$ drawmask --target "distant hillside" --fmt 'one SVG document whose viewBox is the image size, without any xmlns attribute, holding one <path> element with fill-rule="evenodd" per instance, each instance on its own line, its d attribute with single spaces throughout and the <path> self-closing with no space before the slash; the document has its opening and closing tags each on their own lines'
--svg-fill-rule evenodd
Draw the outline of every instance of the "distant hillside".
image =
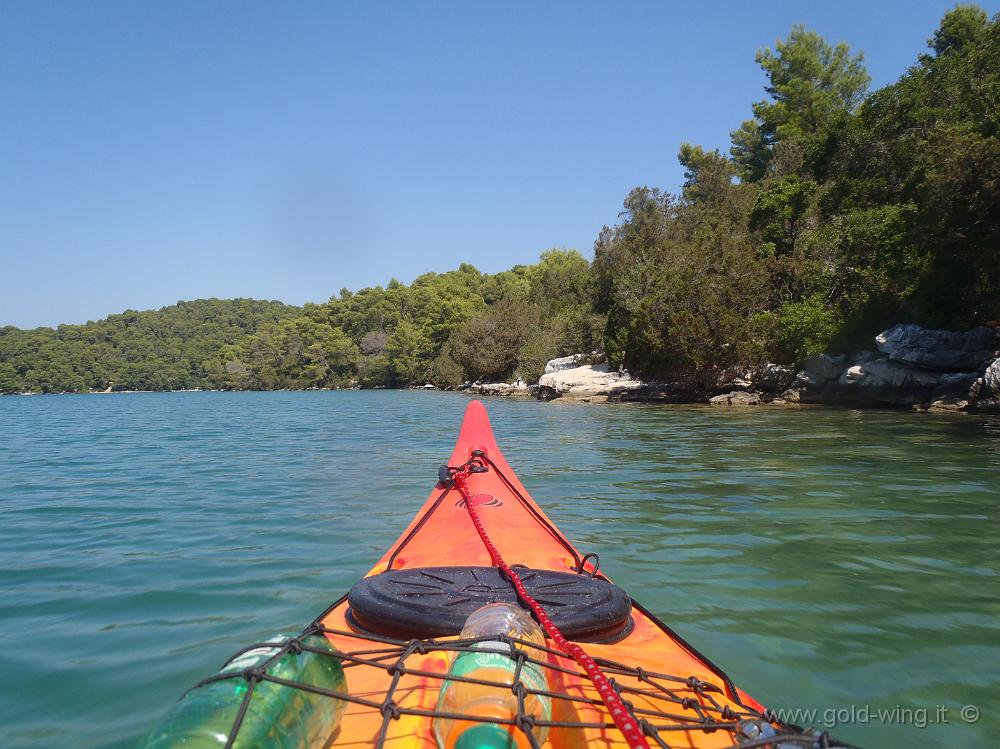
<svg viewBox="0 0 1000 749">
<path fill-rule="evenodd" d="M 11 326 L 0 328 L 0 392 L 53 392 L 99 389 L 159 390 L 204 387 L 208 381 L 208 370 L 224 346 L 238 343 L 253 335 L 263 323 L 274 323 L 300 313 L 300 309 L 276 301 L 207 299 L 183 302 L 154 311 L 128 311 L 82 325 L 61 325 L 55 329 L 43 327 L 25 331 Z"/>
<path fill-rule="evenodd" d="M 405 386 L 429 381 L 452 386 L 467 378 L 501 380 L 516 376 L 536 379 L 549 357 L 599 347 L 605 319 L 591 311 L 590 264 L 577 251 L 553 250 L 543 253 L 539 263 L 490 275 L 464 263 L 453 272 L 424 274 L 408 285 L 396 281 L 355 292 L 345 290 L 325 303 L 297 307 L 255 300 L 197 300 L 147 312 L 129 311 L 94 323 L 28 330 L 0 328 L 0 392 L 84 392 L 92 390 L 167 390 L 189 388 L 256 389 L 263 390 L 353 386 Z"/>
</svg>

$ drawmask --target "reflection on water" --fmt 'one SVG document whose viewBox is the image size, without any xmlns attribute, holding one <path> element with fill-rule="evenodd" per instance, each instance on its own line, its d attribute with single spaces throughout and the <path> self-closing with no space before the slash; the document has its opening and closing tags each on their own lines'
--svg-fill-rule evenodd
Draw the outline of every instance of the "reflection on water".
<svg viewBox="0 0 1000 749">
<path fill-rule="evenodd" d="M 996 742 L 1000 698 L 1000 584 L 999 577 L 1000 419 L 818 409 L 750 410 L 628 405 L 599 406 L 497 400 L 488 404 L 501 447 L 535 498 L 583 550 L 600 552 L 603 569 L 769 706 L 855 714 L 853 724 L 835 726 L 834 734 L 860 744 L 982 747 Z M 242 643 L 307 622 L 367 569 L 422 503 L 457 431 L 465 397 L 439 393 L 364 392 L 360 393 L 168 394 L 0 398 L 0 606 L 0 668 L 18 686 L 0 702 L 6 746 L 19 748 L 68 742 L 80 747 L 127 746 L 185 688 Z M 908 708 L 864 725 L 865 708 Z M 950 722 L 918 728 L 916 709 L 936 720 L 941 705 Z M 962 723 L 959 710 L 970 703 L 982 709 L 977 724 Z"/>
</svg>

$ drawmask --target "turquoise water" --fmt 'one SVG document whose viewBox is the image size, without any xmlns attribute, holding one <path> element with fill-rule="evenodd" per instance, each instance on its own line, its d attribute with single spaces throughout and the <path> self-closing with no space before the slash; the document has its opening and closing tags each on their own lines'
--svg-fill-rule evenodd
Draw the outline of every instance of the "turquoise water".
<svg viewBox="0 0 1000 749">
<path fill-rule="evenodd" d="M 632 405 L 596 405 L 493 400 L 487 403 L 504 454 L 537 500 L 580 548 L 601 553 L 602 569 L 719 664 L 758 699 L 775 708 L 813 708 L 837 736 L 868 746 L 979 747 L 997 744 L 1000 703 L 1000 419 L 836 410 L 740 410 Z M 425 499 L 453 442 L 467 398 L 446 392 L 362 392 L 137 394 L 0 398 L 0 717 L 4 747 L 129 747 L 188 685 L 208 674 L 241 644 L 306 624 L 371 566 Z M 963 722 L 959 711 L 968 704 L 982 711 L 977 723 Z"/>
</svg>

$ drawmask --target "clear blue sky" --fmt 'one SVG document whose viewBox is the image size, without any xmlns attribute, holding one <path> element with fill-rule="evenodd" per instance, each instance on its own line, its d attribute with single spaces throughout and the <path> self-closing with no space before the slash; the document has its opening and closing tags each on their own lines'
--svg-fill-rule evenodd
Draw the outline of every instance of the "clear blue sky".
<svg viewBox="0 0 1000 749">
<path fill-rule="evenodd" d="M 82 322 L 129 308 L 146 309 L 200 297 L 257 297 L 296 303 L 325 300 L 338 291 L 454 268 L 463 260 L 491 272 L 534 259 L 552 246 L 579 248 L 588 257 L 600 226 L 614 222 L 628 189 L 643 184 L 676 190 L 682 178 L 675 156 L 683 140 L 726 149 L 729 132 L 747 117 L 765 82 L 753 55 L 800 22 L 865 54 L 875 87 L 895 80 L 915 59 L 951 2 L 727 2 L 483 3 L 65 2 L 0 0 L 0 323 L 24 327 Z M 983 5 L 992 15 L 1000 2 Z"/>
</svg>

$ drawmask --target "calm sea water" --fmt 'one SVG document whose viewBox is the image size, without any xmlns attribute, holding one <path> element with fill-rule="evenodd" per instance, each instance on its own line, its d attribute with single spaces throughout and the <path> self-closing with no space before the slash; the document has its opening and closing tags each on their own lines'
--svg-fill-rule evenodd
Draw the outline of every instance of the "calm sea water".
<svg viewBox="0 0 1000 749">
<path fill-rule="evenodd" d="M 870 746 L 981 747 L 1000 741 L 1000 420 L 838 410 L 736 410 L 628 405 L 582 405 L 495 400 L 487 403 L 501 447 L 533 495 L 578 546 L 601 554 L 602 569 L 724 668 L 746 689 L 771 707 L 817 709 L 817 720 L 844 739 Z M 311 393 L 188 393 L 0 398 L 0 744 L 11 749 L 48 746 L 129 747 L 187 686 L 209 673 L 242 644 L 304 625 L 369 568 L 423 502 L 451 448 L 467 398 L 434 392 L 319 392 Z M 978 722 L 962 721 L 964 705 L 980 710 Z"/>
</svg>

